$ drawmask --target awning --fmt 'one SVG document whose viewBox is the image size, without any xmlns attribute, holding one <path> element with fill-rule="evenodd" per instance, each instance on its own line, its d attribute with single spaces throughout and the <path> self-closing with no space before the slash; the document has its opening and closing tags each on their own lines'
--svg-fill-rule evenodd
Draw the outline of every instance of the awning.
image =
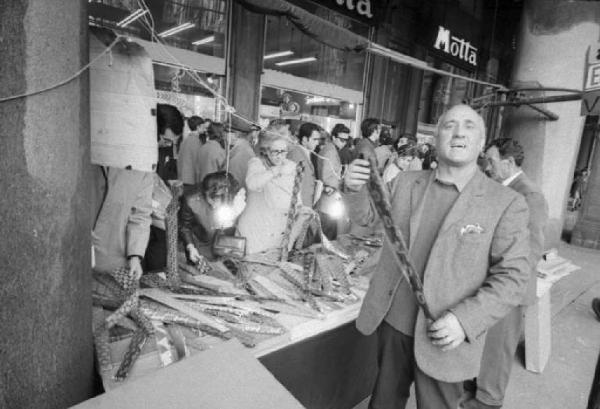
<svg viewBox="0 0 600 409">
<path fill-rule="evenodd" d="M 136 37 L 133 41 L 143 46 L 150 56 L 153 61 L 198 71 L 220 75 L 225 75 L 225 59 L 204 54 L 189 50 L 182 49 L 160 43 L 147 41 Z"/>
<path fill-rule="evenodd" d="M 369 43 L 368 39 L 344 29 L 329 21 L 310 13 L 302 8 L 294 5 L 283 0 L 235 0 L 248 10 L 257 13 L 269 15 L 286 16 L 289 20 L 294 25 L 305 34 L 318 41 L 334 48 L 349 51 L 358 51 L 365 50 Z"/>
<path fill-rule="evenodd" d="M 332 84 L 322 82 L 296 76 L 275 70 L 265 69 L 261 77 L 261 85 L 285 89 L 311 95 L 316 95 L 338 99 L 352 103 L 363 104 L 363 92 L 346 88 Z"/>
<path fill-rule="evenodd" d="M 257 13 L 270 15 L 285 16 L 301 31 L 315 40 L 334 48 L 349 51 L 366 51 L 389 58 L 394 61 L 419 69 L 436 73 L 442 75 L 453 77 L 503 90 L 508 89 L 500 84 L 492 83 L 430 67 L 426 62 L 390 49 L 370 41 L 366 38 L 354 33 L 327 20 L 310 13 L 302 8 L 294 5 L 285 0 L 234 0 L 250 11 Z"/>
</svg>

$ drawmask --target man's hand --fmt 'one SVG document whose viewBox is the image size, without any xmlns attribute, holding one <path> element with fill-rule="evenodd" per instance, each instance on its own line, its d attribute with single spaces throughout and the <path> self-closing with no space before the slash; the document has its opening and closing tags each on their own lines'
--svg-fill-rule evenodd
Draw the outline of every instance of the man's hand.
<svg viewBox="0 0 600 409">
<path fill-rule="evenodd" d="M 369 179 L 370 175 L 370 171 L 369 162 L 363 159 L 356 159 L 349 164 L 345 174 L 344 175 L 344 184 L 347 189 L 354 191 L 358 191 Z"/>
<path fill-rule="evenodd" d="M 329 195 L 333 194 L 336 190 L 336 189 L 330 186 L 325 185 L 323 188 L 323 192 L 328 195 Z"/>
<path fill-rule="evenodd" d="M 447 351 L 456 348 L 465 340 L 466 335 L 457 317 L 452 312 L 446 312 L 437 320 L 429 325 L 428 331 L 428 335 L 434 345 L 440 347 L 443 351 Z"/>
<path fill-rule="evenodd" d="M 128 265 L 131 273 L 135 276 L 136 280 L 140 279 L 143 273 L 143 270 L 141 264 L 141 260 L 139 256 L 133 256 L 128 259 Z"/>
<path fill-rule="evenodd" d="M 186 247 L 188 258 L 193 264 L 197 264 L 201 259 L 201 257 L 198 251 L 193 244 L 188 244 Z"/>
<path fill-rule="evenodd" d="M 232 206 L 234 218 L 236 218 L 242 213 L 246 206 L 246 192 L 244 188 L 241 188 L 237 193 L 234 198 L 232 202 Z"/>
</svg>

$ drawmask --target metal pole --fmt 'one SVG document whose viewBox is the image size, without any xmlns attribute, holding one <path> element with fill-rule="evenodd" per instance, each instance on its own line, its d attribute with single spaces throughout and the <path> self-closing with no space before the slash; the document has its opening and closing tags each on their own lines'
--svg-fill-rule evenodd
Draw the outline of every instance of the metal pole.
<svg viewBox="0 0 600 409">
<path fill-rule="evenodd" d="M 517 106 L 534 104 L 549 103 L 557 102 L 574 101 L 582 99 L 582 94 L 573 94 L 569 95 L 561 95 L 546 97 L 531 98 L 527 99 L 515 100 L 510 100 L 490 103 L 489 106 Z"/>
</svg>

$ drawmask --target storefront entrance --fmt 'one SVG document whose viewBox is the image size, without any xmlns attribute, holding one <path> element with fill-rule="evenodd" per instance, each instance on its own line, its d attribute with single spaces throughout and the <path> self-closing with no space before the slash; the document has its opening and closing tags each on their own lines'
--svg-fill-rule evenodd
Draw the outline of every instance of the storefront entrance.
<svg viewBox="0 0 600 409">
<path fill-rule="evenodd" d="M 574 244 L 586 247 L 598 248 L 598 241 L 596 237 L 600 234 L 600 191 L 598 176 L 600 169 L 597 148 L 598 136 L 600 129 L 598 116 L 587 116 L 581 138 L 579 151 L 575 165 L 574 172 L 569 194 L 563 231 L 563 237 Z"/>
</svg>

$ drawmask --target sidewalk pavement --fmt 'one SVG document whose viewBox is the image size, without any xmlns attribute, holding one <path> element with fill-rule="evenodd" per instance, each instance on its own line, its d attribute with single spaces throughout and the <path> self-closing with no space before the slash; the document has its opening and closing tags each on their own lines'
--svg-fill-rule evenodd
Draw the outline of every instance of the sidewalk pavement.
<svg viewBox="0 0 600 409">
<path fill-rule="evenodd" d="M 591 309 L 591 300 L 595 297 L 600 297 L 600 251 L 568 245 L 563 243 L 559 249 L 559 255 L 570 260 L 582 268 L 556 283 L 551 290 L 552 322 L 552 346 L 550 359 L 543 373 L 538 375 L 524 369 L 521 349 L 518 353 L 506 394 L 504 409 L 542 408 L 547 409 L 586 408 L 589 393 L 600 348 L 600 323 Z"/>
<path fill-rule="evenodd" d="M 552 328 L 552 346 L 550 359 L 543 373 L 537 374 L 525 370 L 522 344 L 517 352 L 505 398 L 503 409 L 585 409 L 600 348 L 600 323 L 591 309 L 591 300 L 595 297 L 600 297 L 600 250 L 592 250 L 561 243 L 558 252 L 559 256 L 569 259 L 581 268 L 560 280 L 551 288 Z M 406 409 L 415 409 L 414 388 Z M 366 409 L 368 400 L 358 405 L 353 409 Z"/>
</svg>

